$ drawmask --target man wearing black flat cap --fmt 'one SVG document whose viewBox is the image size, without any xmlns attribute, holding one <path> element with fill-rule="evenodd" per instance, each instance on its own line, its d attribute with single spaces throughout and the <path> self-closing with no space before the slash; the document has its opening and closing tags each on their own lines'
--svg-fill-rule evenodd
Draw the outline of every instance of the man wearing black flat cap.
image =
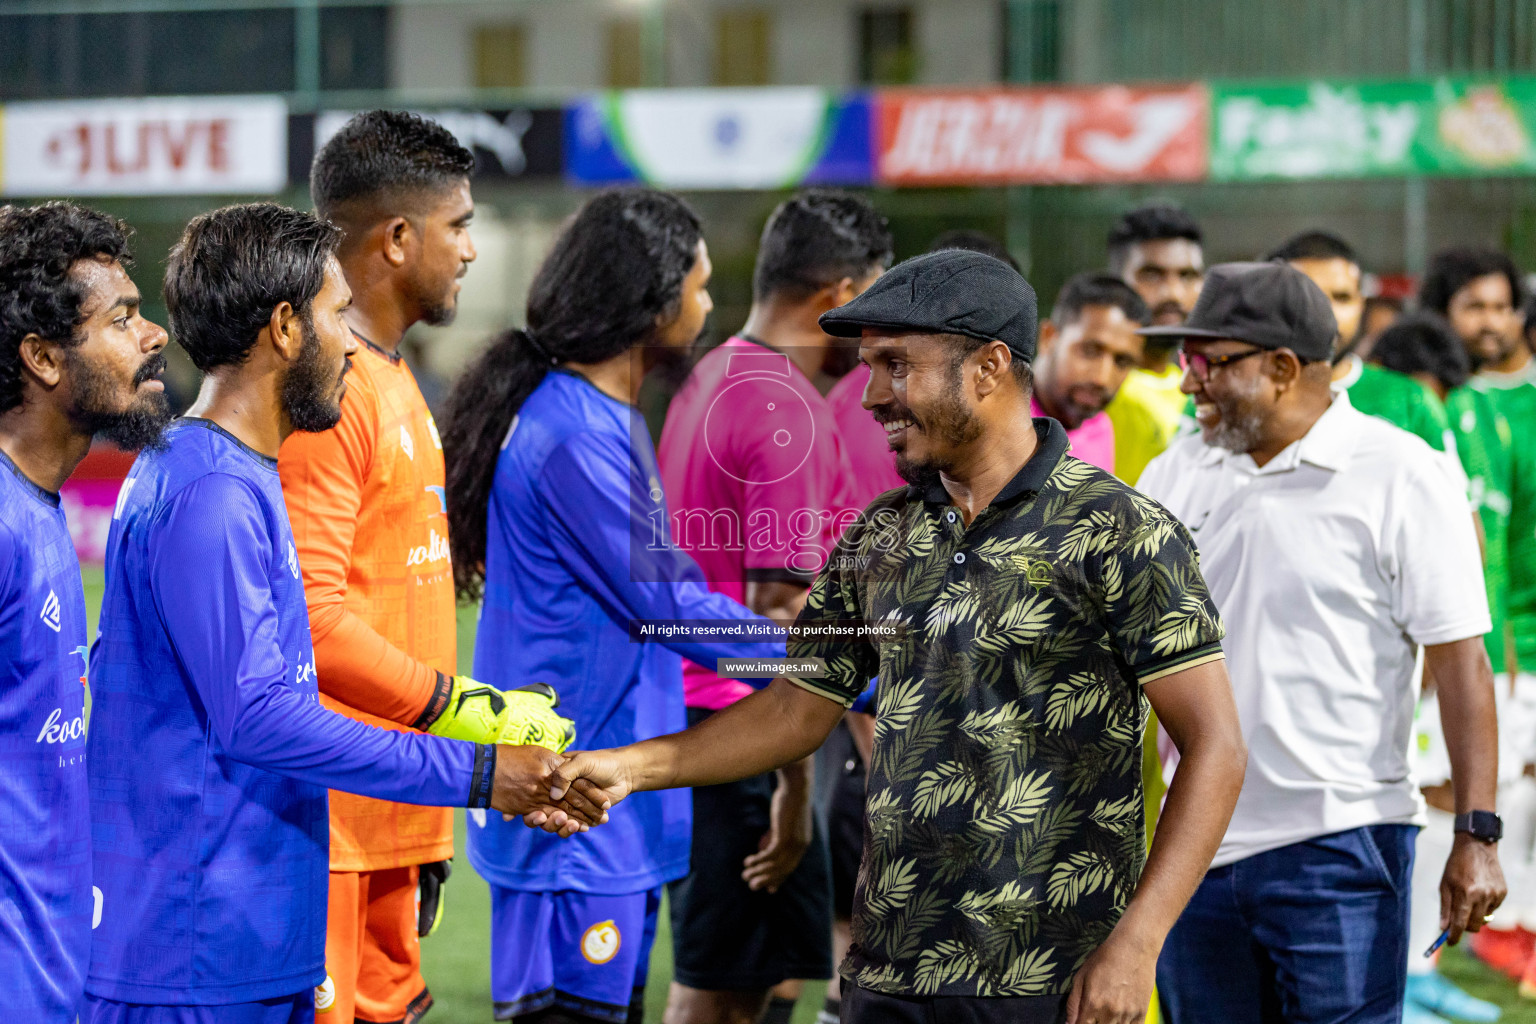
<svg viewBox="0 0 1536 1024">
<path fill-rule="evenodd" d="M 1406 963 L 1425 950 L 1407 948 L 1410 876 L 1424 805 L 1408 767 L 1409 737 L 1418 690 L 1417 655 L 1438 692 L 1458 815 L 1455 842 L 1441 882 L 1440 923 L 1450 941 L 1479 928 L 1506 892 L 1494 850 L 1501 828 L 1494 806 L 1497 746 L 1492 675 L 1482 640 L 1490 625 L 1478 547 L 1463 491 L 1424 440 L 1352 408 L 1347 393 L 1332 393 L 1330 360 L 1336 326 L 1327 296 L 1302 273 L 1282 262 L 1213 266 L 1187 323 L 1142 331 L 1184 339 L 1184 391 L 1194 399 L 1202 436 L 1182 439 L 1150 464 L 1137 485 L 1186 523 L 1200 545 L 1201 566 L 1228 632 L 1224 644 L 1249 754 L 1240 800 L 1209 872 L 1168 938 L 1158 968 L 1158 992 L 1176 1024 L 1282 1020 L 1395 1024 L 1402 1019 Z"/>
<path fill-rule="evenodd" d="M 844 1021 L 1131 1024 L 1147 1011 L 1158 949 L 1216 849 L 1241 782 L 1244 754 L 1222 658 L 1220 620 L 1206 592 L 1189 535 L 1165 510 L 1086 462 L 1068 458 L 1061 424 L 1028 416 L 1037 320 L 1035 294 L 1019 273 L 990 256 L 951 249 L 918 257 L 892 269 L 858 298 L 820 318 L 825 331 L 860 339 L 860 358 L 872 368 L 863 403 L 884 426 L 908 486 L 880 495 L 848 530 L 811 589 L 780 678 L 692 729 L 616 750 L 578 754 L 554 774 L 552 793 L 586 776 L 618 800 L 634 790 L 717 784 L 770 770 L 813 752 L 873 676 L 880 680 L 865 834 L 842 1007 Z M 1149 700 L 1180 749 L 1185 765 L 1169 795 L 1150 854 L 1145 853 L 1140 741 Z M 891 633 L 857 636 L 860 623 L 878 625 Z"/>
</svg>

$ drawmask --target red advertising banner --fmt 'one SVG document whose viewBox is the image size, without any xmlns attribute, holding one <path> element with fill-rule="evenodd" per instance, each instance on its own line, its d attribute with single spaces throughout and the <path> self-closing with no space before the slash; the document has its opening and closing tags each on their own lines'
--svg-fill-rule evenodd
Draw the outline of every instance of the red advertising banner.
<svg viewBox="0 0 1536 1024">
<path fill-rule="evenodd" d="M 875 96 L 875 138 L 878 178 L 882 184 L 906 185 L 1076 183 L 1144 181 L 1190 181 L 1204 179 L 1208 166 L 1209 97 L 1204 85 L 1136 87 L 1003 88 L 980 90 L 881 90 Z"/>
</svg>

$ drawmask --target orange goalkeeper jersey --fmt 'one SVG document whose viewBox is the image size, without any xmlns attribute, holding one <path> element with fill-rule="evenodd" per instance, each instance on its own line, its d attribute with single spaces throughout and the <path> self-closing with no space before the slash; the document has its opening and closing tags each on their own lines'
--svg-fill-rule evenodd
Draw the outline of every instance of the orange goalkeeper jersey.
<svg viewBox="0 0 1536 1024">
<path fill-rule="evenodd" d="M 434 693 L 437 671 L 453 676 L 456 664 L 456 621 L 444 494 L 444 463 L 438 431 L 411 372 L 401 359 L 364 342 L 352 358 L 339 424 L 328 432 L 291 434 L 279 452 L 279 472 L 303 575 L 322 702 L 333 709 L 370 724 L 399 729 L 416 720 Z M 372 871 L 431 862 L 453 856 L 452 817 L 449 809 L 398 804 L 332 790 L 330 795 L 331 871 Z"/>
</svg>

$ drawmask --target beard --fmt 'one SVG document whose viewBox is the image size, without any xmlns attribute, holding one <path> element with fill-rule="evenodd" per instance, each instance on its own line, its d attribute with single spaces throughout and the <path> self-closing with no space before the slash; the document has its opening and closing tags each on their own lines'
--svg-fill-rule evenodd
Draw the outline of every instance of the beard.
<svg viewBox="0 0 1536 1024">
<path fill-rule="evenodd" d="M 1505 362 L 1515 350 L 1520 341 L 1500 333 L 1492 331 L 1482 331 L 1465 345 L 1473 370 L 1476 371 Z"/>
<path fill-rule="evenodd" d="M 947 386 L 933 407 L 920 420 L 911 410 L 893 403 L 873 410 L 876 420 L 883 423 L 905 418 L 911 420 L 931 441 L 952 449 L 975 441 L 983 431 L 981 421 L 964 402 L 961 392 L 960 362 L 953 364 Z M 953 468 L 953 459 L 943 456 L 909 457 L 904 451 L 897 454 L 896 467 L 898 474 L 911 485 L 924 487 L 937 480 L 940 474 Z"/>
<path fill-rule="evenodd" d="M 458 298 L 452 286 L 463 276 L 462 270 L 443 286 L 436 287 L 426 282 L 418 282 L 415 288 L 417 301 L 421 310 L 421 322 L 434 327 L 442 327 L 450 325 L 454 322 L 458 309 L 457 304 Z"/>
<path fill-rule="evenodd" d="M 299 355 L 285 377 L 280 392 L 281 405 L 294 429 L 303 432 L 323 432 L 336 426 L 341 416 L 340 401 L 345 392 L 344 386 L 339 387 L 351 365 L 348 359 L 338 377 L 332 378 L 322 361 L 320 343 L 311 321 L 306 317 L 301 319 L 302 343 Z"/>
<path fill-rule="evenodd" d="M 1259 445 L 1265 416 L 1258 406 L 1259 393 L 1264 384 L 1262 378 L 1256 376 L 1237 389 L 1224 402 L 1216 402 L 1220 418 L 1215 426 L 1204 430 L 1206 444 L 1241 454 L 1253 451 Z"/>
<path fill-rule="evenodd" d="M 68 418 L 77 429 L 108 441 L 126 452 L 160 446 L 164 429 L 173 416 L 168 395 L 163 391 L 139 393 L 139 386 L 162 373 L 167 365 L 164 355 L 158 352 L 146 359 L 133 377 L 134 398 L 126 409 L 115 408 L 112 402 L 118 387 L 111 375 L 71 349 L 66 349 L 65 359 L 69 374 L 71 391 Z"/>
</svg>

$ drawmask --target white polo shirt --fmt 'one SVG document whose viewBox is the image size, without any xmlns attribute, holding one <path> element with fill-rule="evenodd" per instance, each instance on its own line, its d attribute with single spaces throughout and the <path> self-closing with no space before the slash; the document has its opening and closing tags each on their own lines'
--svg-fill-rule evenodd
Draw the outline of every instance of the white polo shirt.
<svg viewBox="0 0 1536 1024">
<path fill-rule="evenodd" d="M 1408 752 L 1416 694 L 1417 648 L 1481 636 L 1491 629 L 1478 544 L 1466 501 L 1426 443 L 1405 431 L 1354 409 L 1340 393 L 1307 434 L 1260 469 L 1250 457 L 1206 445 L 1199 435 L 1182 438 L 1149 465 L 1137 486 L 1169 509 L 1190 529 L 1198 545 L 1201 569 L 1227 628 L 1223 645 L 1249 755 L 1244 787 L 1213 867 L 1314 837 L 1374 824 L 1423 822 L 1423 801 L 1410 774 Z"/>
</svg>

